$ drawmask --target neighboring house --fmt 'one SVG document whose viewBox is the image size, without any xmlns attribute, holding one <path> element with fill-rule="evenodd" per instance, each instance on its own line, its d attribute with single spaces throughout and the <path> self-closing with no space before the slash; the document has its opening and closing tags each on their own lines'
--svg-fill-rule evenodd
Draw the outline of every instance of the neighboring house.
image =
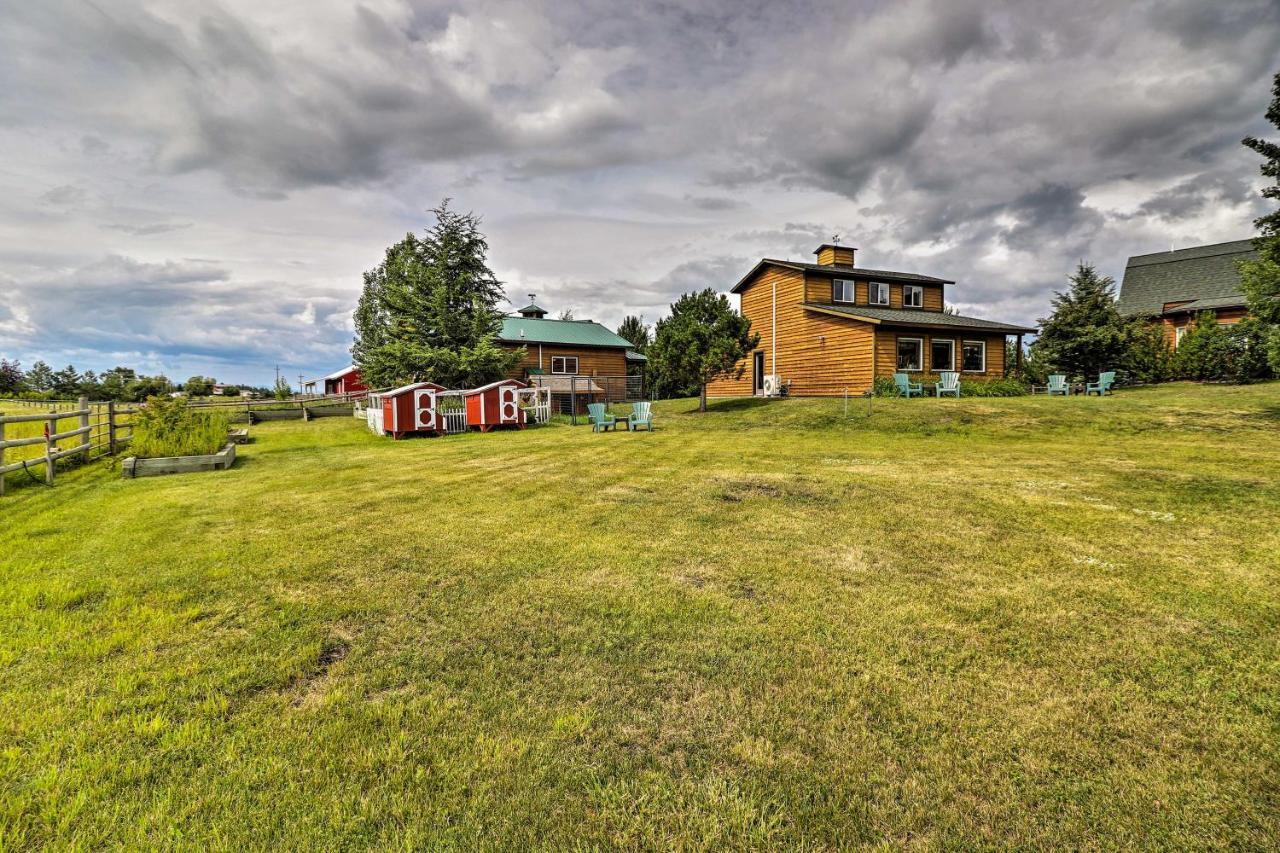
<svg viewBox="0 0 1280 853">
<path fill-rule="evenodd" d="M 547 312 L 535 303 L 531 293 L 530 304 L 519 310 L 515 316 L 504 317 L 498 339 L 499 344 L 508 349 L 526 348 L 525 357 L 508 373 L 508 378 L 533 381 L 537 384 L 551 389 L 556 410 L 565 411 L 568 398 L 576 395 L 579 410 L 583 410 L 589 398 L 598 396 L 610 399 L 620 399 L 627 395 L 627 364 L 643 364 L 645 357 L 632 349 L 632 344 L 600 324 L 589 320 L 554 320 L 546 318 Z"/>
<path fill-rule="evenodd" d="M 731 289 L 741 299 L 741 311 L 761 338 L 757 349 L 746 358 L 741 379 L 718 380 L 708 385 L 708 396 L 741 396 L 765 393 L 766 376 L 774 376 L 796 396 L 837 396 L 846 393 L 859 394 L 871 389 L 876 378 L 904 372 L 914 377 L 955 369 L 967 380 L 1004 377 L 1006 337 L 1034 332 L 1035 328 L 945 313 L 945 288 L 952 280 L 911 273 L 866 269 L 855 266 L 855 249 L 827 243 L 816 250 L 817 264 L 764 258 Z"/>
<path fill-rule="evenodd" d="M 1252 239 L 1229 242 L 1129 257 L 1117 303 L 1121 315 L 1148 317 L 1162 325 L 1168 342 L 1176 347 L 1189 326 L 1202 311 L 1212 312 L 1219 324 L 1234 324 L 1247 315 L 1246 301 L 1240 290 L 1240 279 L 1236 264 L 1237 260 L 1252 260 L 1258 257 Z"/>
<path fill-rule="evenodd" d="M 362 381 L 359 370 L 352 365 L 318 379 L 307 380 L 303 384 L 303 393 L 312 394 L 320 393 L 326 395 L 334 395 L 356 393 L 370 390 Z"/>
</svg>

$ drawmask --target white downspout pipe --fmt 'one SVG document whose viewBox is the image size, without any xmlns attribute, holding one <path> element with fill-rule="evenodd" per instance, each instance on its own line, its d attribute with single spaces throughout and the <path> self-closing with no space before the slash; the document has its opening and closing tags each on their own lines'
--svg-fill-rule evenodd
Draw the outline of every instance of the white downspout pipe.
<svg viewBox="0 0 1280 853">
<path fill-rule="evenodd" d="M 776 357 L 776 328 L 777 310 L 776 287 L 776 276 L 772 284 L 772 318 L 771 341 L 771 362 L 772 368 L 770 373 L 777 374 Z"/>
</svg>

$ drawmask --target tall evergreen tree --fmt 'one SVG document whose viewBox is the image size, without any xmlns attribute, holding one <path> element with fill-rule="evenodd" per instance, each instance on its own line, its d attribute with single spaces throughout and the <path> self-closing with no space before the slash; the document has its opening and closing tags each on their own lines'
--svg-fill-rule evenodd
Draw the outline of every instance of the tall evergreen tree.
<svg viewBox="0 0 1280 853">
<path fill-rule="evenodd" d="M 740 378 L 745 369 L 745 356 L 759 343 L 759 334 L 750 332 L 750 321 L 734 310 L 725 296 L 709 288 L 700 292 L 684 294 L 671 307 L 671 315 L 657 322 L 653 341 L 648 348 L 649 368 L 656 396 L 674 396 L 698 392 L 701 412 L 706 412 L 706 390 L 708 383 L 718 378 Z"/>
<path fill-rule="evenodd" d="M 355 339 L 351 352 L 356 365 L 371 387 L 384 387 L 412 381 L 433 381 L 449 387 L 473 386 L 500 378 L 523 357 L 523 352 L 509 352 L 495 343 L 502 316 L 497 306 L 503 298 L 501 284 L 487 265 L 488 244 L 474 215 L 451 212 L 446 198 L 433 212 L 437 222 L 420 237 L 410 234 L 387 250 L 382 264 L 364 275 L 364 288 L 354 315 Z"/>
<path fill-rule="evenodd" d="M 37 360 L 26 374 L 26 384 L 32 390 L 40 393 L 51 391 L 54 385 L 54 373 L 47 363 L 42 360 Z"/>
<path fill-rule="evenodd" d="M 1265 333 L 1269 338 L 1270 366 L 1273 373 L 1280 374 L 1280 207 L 1270 213 L 1255 220 L 1260 236 L 1254 241 L 1259 253 L 1259 259 L 1238 262 L 1242 288 L 1252 315 L 1270 328 Z M 1263 157 L 1265 161 L 1260 168 L 1261 174 L 1273 182 L 1261 191 L 1265 198 L 1280 202 L 1280 143 L 1248 136 L 1242 143 Z M 1273 98 L 1265 116 L 1272 125 L 1280 129 L 1280 73 L 1276 73 L 1273 84 Z"/>
<path fill-rule="evenodd" d="M 1066 293 L 1054 293 L 1052 316 L 1038 320 L 1042 330 L 1031 348 L 1036 361 L 1045 364 L 1050 371 L 1064 373 L 1073 378 L 1094 379 L 1100 372 L 1115 369 L 1125 357 L 1129 334 L 1129 323 L 1120 316 L 1115 306 L 1114 279 L 1098 274 L 1092 265 L 1081 262 L 1074 275 L 1069 277 L 1071 285 Z"/>
<path fill-rule="evenodd" d="M 643 353 L 651 340 L 651 332 L 649 326 L 643 322 L 643 316 L 627 315 L 617 329 L 618 336 L 631 343 L 635 351 Z"/>
</svg>

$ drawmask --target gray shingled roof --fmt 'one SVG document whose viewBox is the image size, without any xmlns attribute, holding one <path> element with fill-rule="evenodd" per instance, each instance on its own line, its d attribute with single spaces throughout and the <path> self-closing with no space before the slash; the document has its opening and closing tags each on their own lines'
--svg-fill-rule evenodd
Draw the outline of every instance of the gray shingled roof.
<svg viewBox="0 0 1280 853">
<path fill-rule="evenodd" d="M 730 293 L 738 293 L 765 265 L 774 265 L 796 270 L 820 273 L 838 278 L 856 278 L 886 281 L 913 282 L 936 284 L 953 284 L 954 281 L 920 274 L 852 267 L 846 267 L 764 258 L 756 265 L 731 289 Z"/>
<path fill-rule="evenodd" d="M 805 308 L 842 314 L 858 319 L 893 325 L 930 326 L 975 331 L 1014 333 L 1035 333 L 1035 328 L 939 312 L 916 309 L 898 309 L 868 306 L 856 306 L 821 303 L 804 303 Z"/>
<path fill-rule="evenodd" d="M 1120 313 L 1127 315 L 1159 315 L 1167 303 L 1182 301 L 1218 302 L 1222 300 L 1232 300 L 1218 304 L 1206 304 L 1201 307 L 1219 307 L 1244 303 L 1235 261 L 1257 258 L 1252 239 L 1136 256 L 1129 258 L 1117 303 Z"/>
</svg>

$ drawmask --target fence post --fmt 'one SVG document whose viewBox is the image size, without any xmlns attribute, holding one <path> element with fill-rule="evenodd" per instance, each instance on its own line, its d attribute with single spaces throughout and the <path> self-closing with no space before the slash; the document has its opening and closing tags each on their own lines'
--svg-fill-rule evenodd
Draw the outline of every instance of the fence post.
<svg viewBox="0 0 1280 853">
<path fill-rule="evenodd" d="M 54 405 L 50 410 L 52 415 L 45 421 L 46 453 L 45 459 L 46 465 L 46 483 L 51 486 L 54 481 L 54 474 L 55 460 L 53 455 L 57 448 L 57 444 L 52 436 L 56 434 L 57 426 L 57 409 Z"/>
<path fill-rule="evenodd" d="M 78 408 L 82 413 L 79 417 L 79 428 L 86 431 L 81 433 L 80 438 L 80 443 L 86 446 L 83 452 L 83 462 L 88 463 L 91 459 L 91 453 L 92 435 L 89 429 L 91 425 L 90 421 L 89 404 L 87 396 L 80 396 L 78 399 Z"/>
<path fill-rule="evenodd" d="M 108 447 L 109 455 L 115 456 L 117 452 L 116 444 L 117 440 L 116 436 L 115 401 L 113 400 L 107 402 L 108 434 Z"/>
<path fill-rule="evenodd" d="M 6 425 L 4 419 L 4 412 L 0 410 L 0 496 L 3 496 L 5 492 L 5 481 L 6 475 L 3 471 L 5 455 L 5 448 L 4 446 Z"/>
</svg>

